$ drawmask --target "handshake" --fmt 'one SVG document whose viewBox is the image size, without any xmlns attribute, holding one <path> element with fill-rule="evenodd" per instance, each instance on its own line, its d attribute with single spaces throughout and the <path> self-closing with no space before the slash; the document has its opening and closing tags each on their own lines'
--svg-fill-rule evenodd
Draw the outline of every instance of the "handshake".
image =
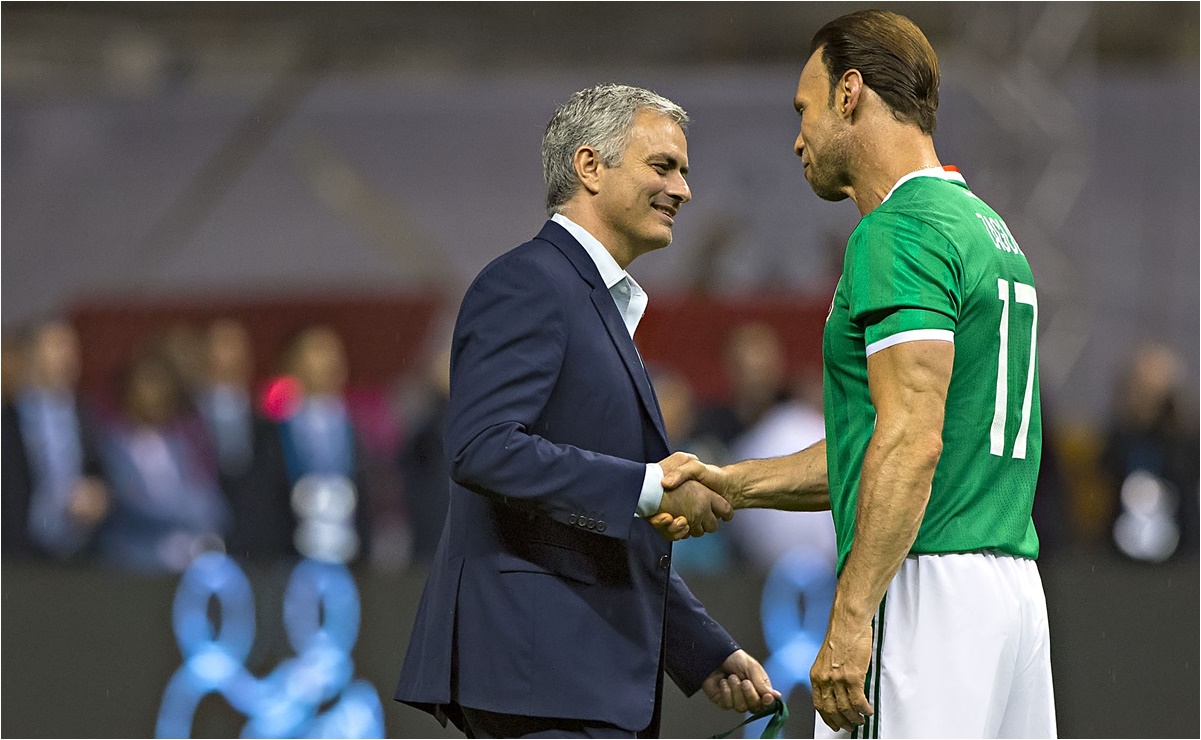
<svg viewBox="0 0 1201 740">
<path fill-rule="evenodd" d="M 665 473 L 662 484 L 664 490 L 659 509 L 648 521 L 665 540 L 673 541 L 715 532 L 719 525 L 718 520 L 729 521 L 732 517 L 737 494 L 732 477 L 721 468 L 701 462 L 695 455 L 677 451 L 659 463 Z"/>
</svg>

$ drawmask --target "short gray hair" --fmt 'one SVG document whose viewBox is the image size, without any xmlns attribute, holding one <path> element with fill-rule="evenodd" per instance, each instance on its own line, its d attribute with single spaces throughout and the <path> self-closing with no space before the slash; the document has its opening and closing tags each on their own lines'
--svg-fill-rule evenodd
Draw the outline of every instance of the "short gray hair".
<svg viewBox="0 0 1201 740">
<path fill-rule="evenodd" d="M 544 178 L 547 184 L 547 213 L 552 215 L 574 196 L 580 184 L 574 168 L 574 155 L 580 147 L 589 146 L 596 149 L 603 164 L 608 167 L 619 166 L 627 143 L 626 139 L 636 114 L 639 110 L 647 110 L 668 117 L 684 130 L 690 120 L 687 113 L 677 104 L 649 90 L 626 85 L 605 84 L 575 92 L 569 100 L 558 108 L 545 129 L 541 150 Z"/>
</svg>

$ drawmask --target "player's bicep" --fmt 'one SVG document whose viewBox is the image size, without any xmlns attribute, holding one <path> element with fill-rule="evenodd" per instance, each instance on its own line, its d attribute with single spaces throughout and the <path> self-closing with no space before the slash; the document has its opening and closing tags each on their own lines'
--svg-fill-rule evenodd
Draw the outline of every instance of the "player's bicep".
<svg viewBox="0 0 1201 740">
<path fill-rule="evenodd" d="M 877 414 L 877 429 L 901 430 L 907 438 L 941 438 L 947 394 L 954 362 L 954 342 L 935 339 L 919 339 L 898 343 L 873 353 L 867 357 L 868 384 L 872 402 Z"/>
</svg>

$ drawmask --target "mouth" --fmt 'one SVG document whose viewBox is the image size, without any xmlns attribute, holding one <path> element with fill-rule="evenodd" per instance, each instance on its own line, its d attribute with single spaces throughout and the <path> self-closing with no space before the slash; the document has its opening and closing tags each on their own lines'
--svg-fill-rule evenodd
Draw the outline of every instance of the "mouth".
<svg viewBox="0 0 1201 740">
<path fill-rule="evenodd" d="M 676 207 L 664 204 L 653 204 L 652 208 L 664 215 L 669 225 L 673 225 L 675 216 L 678 211 Z"/>
</svg>

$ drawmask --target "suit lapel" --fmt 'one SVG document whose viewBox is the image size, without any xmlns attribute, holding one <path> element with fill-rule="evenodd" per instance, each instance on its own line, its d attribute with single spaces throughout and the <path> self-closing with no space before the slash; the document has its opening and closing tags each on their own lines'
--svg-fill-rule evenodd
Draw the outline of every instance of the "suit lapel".
<svg viewBox="0 0 1201 740">
<path fill-rule="evenodd" d="M 591 299 L 633 382 L 644 406 L 656 429 L 666 444 L 666 433 L 658 404 L 646 370 L 639 356 L 635 345 L 608 289 L 601 285 L 594 288 L 591 294 Z"/>
<path fill-rule="evenodd" d="M 626 326 L 608 289 L 602 281 L 597 267 L 583 247 L 561 225 L 549 220 L 536 237 L 551 242 L 570 260 L 580 275 L 592 288 L 591 299 L 632 380 L 643 406 L 666 447 L 667 438 L 659 407 L 648 375 Z"/>
</svg>

